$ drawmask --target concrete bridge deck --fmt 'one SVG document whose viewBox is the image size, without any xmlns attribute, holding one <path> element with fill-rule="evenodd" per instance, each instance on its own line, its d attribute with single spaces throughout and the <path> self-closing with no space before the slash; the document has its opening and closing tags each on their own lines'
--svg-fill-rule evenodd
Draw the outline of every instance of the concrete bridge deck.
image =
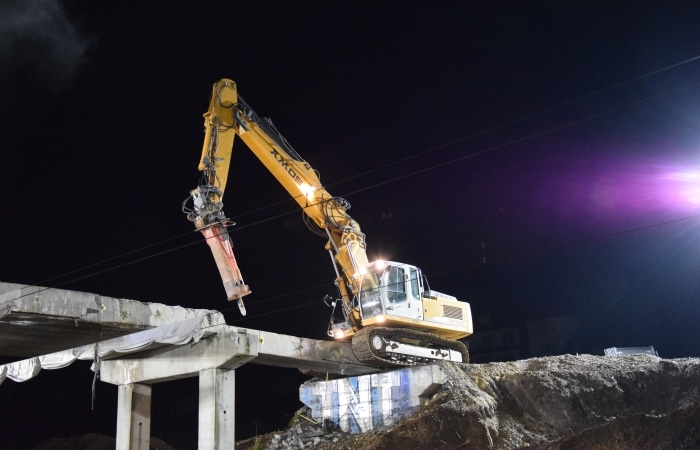
<svg viewBox="0 0 700 450">
<path fill-rule="evenodd" d="M 0 357 L 12 357 L 25 358 L 42 355 L 110 339 L 140 331 L 197 317 L 206 317 L 213 323 L 223 323 L 223 315 L 217 311 L 170 306 L 159 303 L 147 303 L 135 300 L 113 298 L 84 292 L 0 282 Z"/>
<path fill-rule="evenodd" d="M 94 361 L 93 369 L 100 371 L 100 380 L 118 386 L 117 449 L 148 449 L 150 445 L 151 402 L 152 384 L 188 377 L 199 377 L 199 448 L 216 449 L 233 448 L 235 440 L 235 369 L 249 362 L 259 364 L 350 376 L 376 373 L 378 369 L 359 364 L 348 343 L 308 339 L 226 325 L 222 314 L 216 311 L 187 309 L 159 304 L 112 298 L 81 292 L 5 283 L 0 283 L 0 356 L 20 357 L 24 359 L 0 366 L 0 384 L 5 380 L 24 381 L 39 375 L 42 369 L 56 369 L 64 367 L 78 359 Z"/>
</svg>

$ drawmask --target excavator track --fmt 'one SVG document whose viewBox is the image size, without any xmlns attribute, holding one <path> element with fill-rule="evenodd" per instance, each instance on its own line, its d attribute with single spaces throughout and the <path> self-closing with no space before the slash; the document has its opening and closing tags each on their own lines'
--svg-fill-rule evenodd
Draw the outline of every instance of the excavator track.
<svg viewBox="0 0 700 450">
<path fill-rule="evenodd" d="M 380 368 L 405 367 L 428 363 L 434 361 L 458 361 L 456 354 L 461 355 L 461 362 L 468 363 L 469 359 L 468 349 L 462 342 L 451 340 L 429 333 L 402 328 L 367 327 L 360 330 L 352 336 L 352 350 L 360 362 L 366 365 Z"/>
</svg>

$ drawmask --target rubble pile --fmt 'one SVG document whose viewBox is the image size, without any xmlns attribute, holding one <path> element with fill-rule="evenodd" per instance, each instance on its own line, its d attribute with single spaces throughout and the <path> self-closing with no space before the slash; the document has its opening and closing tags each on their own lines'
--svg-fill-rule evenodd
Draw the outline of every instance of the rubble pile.
<svg viewBox="0 0 700 450">
<path fill-rule="evenodd" d="M 452 449 L 512 449 L 521 448 L 555 450 L 566 449 L 700 449 L 700 358 L 669 360 L 647 355 L 617 356 L 565 355 L 502 363 L 474 364 L 440 363 L 447 376 L 446 384 L 415 414 L 389 429 L 361 435 L 348 435 L 318 425 L 295 423 L 287 430 L 259 437 L 255 443 L 259 449 L 331 449 L 374 450 L 403 448 Z M 247 441 L 236 445 L 238 449 L 253 448 L 253 442 Z"/>
<path fill-rule="evenodd" d="M 273 433 L 268 436 L 269 441 L 264 448 L 271 450 L 304 449 L 318 448 L 322 444 L 337 445 L 348 438 L 348 435 L 337 429 L 333 429 L 332 422 L 328 421 L 323 425 L 317 424 L 309 419 L 307 408 L 302 408 L 295 416 L 294 424 L 282 432 Z"/>
</svg>

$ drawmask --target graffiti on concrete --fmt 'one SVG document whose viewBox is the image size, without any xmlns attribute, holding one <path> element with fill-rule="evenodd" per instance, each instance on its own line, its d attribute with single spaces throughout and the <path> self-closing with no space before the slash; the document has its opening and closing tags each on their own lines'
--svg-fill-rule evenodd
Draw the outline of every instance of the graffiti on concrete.
<svg viewBox="0 0 700 450">
<path fill-rule="evenodd" d="M 300 400 L 311 409 L 311 418 L 319 422 L 331 420 L 335 426 L 348 433 L 361 433 L 388 427 L 405 417 L 414 413 L 420 406 L 423 393 L 434 384 L 434 371 L 440 369 L 433 366 L 423 366 L 376 374 L 372 374 L 333 380 L 308 382 L 300 387 Z"/>
</svg>

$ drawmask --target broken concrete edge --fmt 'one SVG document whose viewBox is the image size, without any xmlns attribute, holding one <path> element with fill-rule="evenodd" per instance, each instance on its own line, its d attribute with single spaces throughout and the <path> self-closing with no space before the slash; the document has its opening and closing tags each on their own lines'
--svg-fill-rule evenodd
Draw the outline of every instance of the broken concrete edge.
<svg viewBox="0 0 700 450">
<path fill-rule="evenodd" d="M 180 346 L 201 340 L 221 332 L 226 326 L 222 319 L 214 315 L 214 322 L 210 315 L 191 318 L 178 322 L 126 335 L 108 340 L 18 361 L 11 363 L 0 365 L 0 385 L 7 378 L 17 382 L 24 382 L 37 376 L 42 369 L 52 370 L 65 367 L 78 360 L 90 360 L 98 362 L 116 355 L 123 355 L 145 351 L 145 350 L 168 345 Z M 97 369 L 93 363 L 93 370 Z"/>
<path fill-rule="evenodd" d="M 160 303 L 147 303 L 135 300 L 115 298 L 77 291 L 0 282 L 0 319 L 14 312 L 73 318 L 83 321 L 106 324 L 127 325 L 144 328 L 157 327 L 201 316 L 209 316 L 211 323 L 224 323 L 224 318 L 220 312 L 213 310 L 186 308 L 179 306 L 171 306 Z"/>
</svg>

